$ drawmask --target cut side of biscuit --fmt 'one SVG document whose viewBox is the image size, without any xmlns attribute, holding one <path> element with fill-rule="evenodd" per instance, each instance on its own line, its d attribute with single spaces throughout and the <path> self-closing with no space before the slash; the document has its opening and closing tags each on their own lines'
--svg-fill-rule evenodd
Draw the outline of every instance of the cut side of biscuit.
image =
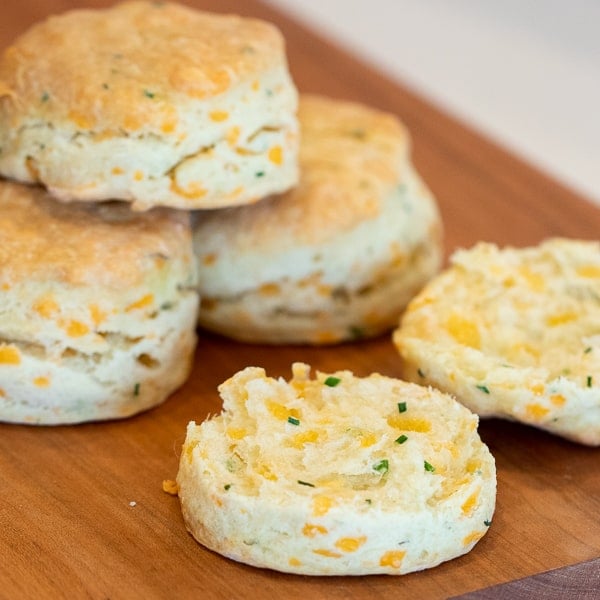
<svg viewBox="0 0 600 600">
<path fill-rule="evenodd" d="M 556 238 L 548 240 L 535 247 L 501 249 L 490 243 L 481 243 L 468 250 L 460 250 L 453 255 L 450 268 L 437 277 L 413 300 L 394 335 L 394 341 L 402 357 L 408 379 L 435 386 L 451 394 L 481 416 L 501 417 L 532 425 L 577 442 L 594 446 L 600 445 L 600 242 Z"/>
<path fill-rule="evenodd" d="M 252 206 L 199 213 L 194 226 L 194 246 L 198 261 L 199 288 L 202 298 L 198 321 L 202 327 L 245 342 L 328 344 L 374 336 L 395 326 L 405 305 L 440 268 L 442 257 L 442 225 L 435 200 L 410 163 L 408 133 L 394 116 L 359 104 L 304 94 L 300 100 L 299 116 L 302 135 L 299 185 L 289 192 Z"/>
<path fill-rule="evenodd" d="M 297 182 L 297 93 L 289 74 L 282 35 L 273 25 L 254 19 L 206 13 L 168 2 L 132 1 L 101 10 L 72 10 L 35 25 L 4 52 L 0 61 L 0 174 L 25 182 L 42 184 L 61 200 L 97 201 L 115 198 L 130 201 L 136 211 L 163 205 L 185 209 L 241 205 L 288 189 Z"/>
<path fill-rule="evenodd" d="M 0 181 L 0 377 L 0 421 L 39 424 L 59 424 L 127 417 L 161 403 L 187 379 L 196 342 L 195 329 L 198 299 L 194 286 L 195 271 L 188 214 L 161 208 L 145 213 L 132 213 L 124 203 L 62 205 L 41 189 Z"/>
<path fill-rule="evenodd" d="M 286 572 L 313 575 L 401 574 L 428 568 L 470 551 L 489 528 L 495 504 L 496 480 L 494 459 L 477 433 L 477 417 L 453 399 L 438 391 L 375 374 L 361 379 L 348 371 L 311 376 L 308 365 L 295 363 L 291 381 L 270 378 L 262 368 L 247 367 L 218 387 L 223 400 L 223 412 L 199 424 L 189 422 L 177 479 L 185 525 L 196 540 L 208 548 L 240 562 Z"/>
</svg>

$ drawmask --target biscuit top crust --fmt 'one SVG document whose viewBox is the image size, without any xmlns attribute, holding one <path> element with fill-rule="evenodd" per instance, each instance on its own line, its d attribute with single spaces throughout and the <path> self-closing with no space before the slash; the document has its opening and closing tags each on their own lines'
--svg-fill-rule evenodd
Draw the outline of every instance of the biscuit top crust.
<svg viewBox="0 0 600 600">
<path fill-rule="evenodd" d="M 175 261 L 192 266 L 189 218 L 186 212 L 166 209 L 158 209 L 144 213 L 132 213 L 126 204 L 112 202 L 100 204 L 74 203 L 65 206 L 51 198 L 43 189 L 0 181 L 0 289 L 8 290 L 13 285 L 21 283 L 48 282 L 55 284 L 102 286 L 126 290 L 126 286 L 138 285 L 151 277 L 157 277 Z"/>
<path fill-rule="evenodd" d="M 177 115 L 176 106 L 191 100 L 205 100 L 226 92 L 237 83 L 259 77 L 263 71 L 285 64 L 284 40 L 277 28 L 265 22 L 236 16 L 205 13 L 172 3 L 135 1 L 120 4 L 105 10 L 73 10 L 35 25 L 5 51 L 0 61 L 0 102 L 11 100 L 14 104 L 14 120 L 28 117 L 51 121 L 71 121 L 78 130 L 102 129 L 108 133 L 115 130 L 133 132 L 140 130 L 175 128 Z"/>
<path fill-rule="evenodd" d="M 402 182 L 410 167 L 409 159 L 410 141 L 408 132 L 395 116 L 360 104 L 313 95 L 303 94 L 300 98 L 298 115 L 300 124 L 301 140 L 299 156 L 300 172 L 300 183 L 287 193 L 269 198 L 254 206 L 229 209 L 205 216 L 205 232 L 212 230 L 229 245 L 233 239 L 239 250 L 268 247 L 270 243 L 279 248 L 284 239 L 292 247 L 298 243 L 311 244 L 321 243 L 343 232 L 353 229 L 366 219 L 377 218 L 390 195 Z"/>
</svg>

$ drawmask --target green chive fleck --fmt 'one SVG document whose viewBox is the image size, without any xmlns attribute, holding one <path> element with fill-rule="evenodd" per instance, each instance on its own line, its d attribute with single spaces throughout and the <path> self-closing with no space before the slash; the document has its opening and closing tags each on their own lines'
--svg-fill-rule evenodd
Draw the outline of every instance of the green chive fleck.
<svg viewBox="0 0 600 600">
<path fill-rule="evenodd" d="M 435 471 L 435 467 L 428 462 L 426 461 L 424 461 L 424 466 L 425 470 L 429 472 L 433 472 Z"/>
<path fill-rule="evenodd" d="M 372 469 L 382 474 L 386 474 L 388 472 L 389 468 L 389 461 L 386 459 L 382 459 L 373 465 Z"/>
<path fill-rule="evenodd" d="M 419 377 L 424 378 L 425 376 L 425 374 L 421 368 L 419 368 L 418 367 L 417 372 L 419 376 Z"/>
<path fill-rule="evenodd" d="M 368 498 L 364 500 L 366 501 L 365 502 L 370 505 L 372 502 L 373 501 L 369 498 Z"/>
<path fill-rule="evenodd" d="M 330 387 L 334 387 L 338 385 L 341 381 L 341 379 L 337 377 L 331 376 L 329 376 L 325 379 L 324 384 Z"/>
<path fill-rule="evenodd" d="M 488 387 L 484 385 L 476 385 L 476 388 L 485 393 L 485 394 L 489 394 L 490 392 Z"/>
<path fill-rule="evenodd" d="M 365 335 L 365 330 L 357 326 L 350 326 L 349 331 L 350 335 L 353 340 L 360 340 L 364 338 L 365 338 L 366 333 Z"/>
<path fill-rule="evenodd" d="M 292 416 L 289 416 L 287 420 L 287 422 L 293 425 L 297 426 L 300 424 L 300 420 Z"/>
<path fill-rule="evenodd" d="M 152 99 L 154 99 L 156 94 L 148 90 L 144 90 L 144 95 L 149 98 Z"/>
<path fill-rule="evenodd" d="M 491 526 L 492 522 L 491 520 L 484 520 L 484 525 L 487 527 Z"/>
<path fill-rule="evenodd" d="M 589 388 L 593 387 L 592 386 L 593 379 L 591 375 L 588 375 L 586 379 L 587 387 Z"/>
<path fill-rule="evenodd" d="M 396 443 L 401 444 L 405 443 L 408 439 L 408 436 L 401 434 L 395 441 Z"/>
<path fill-rule="evenodd" d="M 109 88 L 109 84 L 107 83 L 103 83 L 102 86 L 103 89 L 108 90 Z"/>
<path fill-rule="evenodd" d="M 314 488 L 315 486 L 314 484 L 300 480 L 297 480 L 297 482 L 298 484 Z"/>
<path fill-rule="evenodd" d="M 255 177 L 260 178 L 264 176 L 265 174 L 265 172 L 263 171 L 259 171 L 255 173 Z"/>
<path fill-rule="evenodd" d="M 403 413 L 407 411 L 407 403 L 405 402 L 400 402 L 397 404 L 399 413 Z"/>
<path fill-rule="evenodd" d="M 230 489 L 232 484 L 225 484 L 224 486 L 224 490 L 226 491 Z"/>
<path fill-rule="evenodd" d="M 41 96 L 41 100 L 42 102 L 46 102 L 49 100 L 50 96 L 48 92 L 43 92 L 43 94 Z"/>
<path fill-rule="evenodd" d="M 138 382 L 139 383 L 135 383 L 134 387 L 134 391 L 133 392 L 134 396 L 138 396 L 140 391 L 140 383 Z"/>
<path fill-rule="evenodd" d="M 587 347 L 584 351 L 585 354 L 587 354 L 591 352 L 592 351 L 592 347 Z"/>
</svg>

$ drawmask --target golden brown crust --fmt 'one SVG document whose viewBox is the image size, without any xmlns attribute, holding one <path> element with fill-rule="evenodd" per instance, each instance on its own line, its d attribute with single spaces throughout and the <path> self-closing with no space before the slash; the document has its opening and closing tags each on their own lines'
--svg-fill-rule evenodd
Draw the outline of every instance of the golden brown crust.
<svg viewBox="0 0 600 600">
<path fill-rule="evenodd" d="M 225 92 L 235 83 L 255 77 L 262 71 L 278 65 L 285 59 L 283 38 L 274 26 L 258 20 L 205 13 L 172 3 L 134 1 L 120 4 L 105 10 L 75 10 L 51 18 L 33 27 L 5 51 L 0 62 L 0 101 L 14 103 L 17 108 L 14 112 L 15 119 L 28 114 L 40 119 L 72 121 L 77 130 L 91 130 L 100 127 L 107 132 L 135 132 L 152 124 L 163 134 L 177 127 L 176 105 L 182 99 L 205 99 Z"/>
<path fill-rule="evenodd" d="M 157 209 L 142 214 L 131 212 L 125 204 L 113 202 L 102 204 L 73 203 L 65 206 L 54 200 L 41 188 L 0 181 L 0 268 L 1 284 L 9 286 L 16 283 L 32 281 L 53 281 L 57 284 L 84 285 L 102 285 L 117 288 L 141 284 L 148 274 L 162 271 L 161 264 L 171 260 L 188 261 L 191 245 L 181 241 L 190 236 L 188 215 L 184 212 L 165 209 Z"/>
<path fill-rule="evenodd" d="M 403 172 L 409 168 L 410 139 L 407 130 L 394 116 L 360 104 L 303 93 L 298 112 L 302 135 L 299 154 L 300 172 L 300 183 L 289 192 L 248 207 L 235 208 L 237 216 L 232 220 L 228 211 L 209 215 L 214 229 L 222 232 L 225 240 L 229 229 L 240 251 L 260 245 L 268 246 L 272 237 L 279 246 L 282 237 L 281 230 L 287 230 L 293 243 L 317 244 L 354 228 L 364 220 L 377 217 L 391 191 L 403 183 Z"/>
</svg>

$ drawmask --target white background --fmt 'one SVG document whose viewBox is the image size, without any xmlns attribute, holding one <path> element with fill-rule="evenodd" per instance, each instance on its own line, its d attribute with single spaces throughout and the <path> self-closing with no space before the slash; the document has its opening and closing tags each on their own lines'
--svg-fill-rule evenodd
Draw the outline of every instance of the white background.
<svg viewBox="0 0 600 600">
<path fill-rule="evenodd" d="M 600 0 L 267 0 L 367 60 L 392 77 L 411 87 L 445 110 L 464 120 L 513 152 L 600 205 Z"/>
</svg>

